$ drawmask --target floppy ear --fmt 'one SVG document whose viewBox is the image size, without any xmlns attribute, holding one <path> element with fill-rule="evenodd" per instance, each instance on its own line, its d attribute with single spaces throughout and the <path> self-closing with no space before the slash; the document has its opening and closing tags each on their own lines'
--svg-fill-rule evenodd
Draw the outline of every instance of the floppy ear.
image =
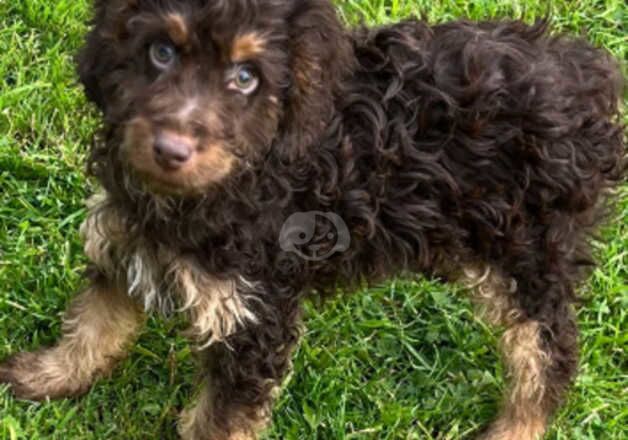
<svg viewBox="0 0 628 440">
<path fill-rule="evenodd" d="M 90 31 L 86 43 L 77 56 L 77 70 L 80 82 L 83 84 L 86 96 L 89 100 L 93 102 L 103 111 L 105 110 L 105 105 L 103 92 L 99 83 L 99 79 L 103 72 L 103 66 L 99 55 L 102 51 L 103 47 L 103 43 L 97 35 L 96 29 Z"/>
<path fill-rule="evenodd" d="M 92 21 L 92 28 L 87 34 L 85 44 L 76 57 L 77 71 L 80 81 L 84 87 L 87 98 L 98 106 L 101 110 L 105 112 L 107 91 L 104 89 L 102 81 L 106 74 L 112 70 L 116 63 L 116 43 L 123 29 L 122 23 L 124 23 L 128 14 L 137 4 L 137 0 L 94 0 L 94 17 Z"/>
<path fill-rule="evenodd" d="M 343 78 L 351 71 L 354 61 L 353 53 L 349 38 L 342 25 L 330 0 L 303 0 L 295 2 L 294 11 L 288 22 L 292 57 L 292 83 L 288 93 L 287 106 L 284 116 L 284 137 L 290 149 L 298 154 L 303 152 L 320 138 L 326 124 L 333 113 L 334 99 L 341 85 Z"/>
</svg>

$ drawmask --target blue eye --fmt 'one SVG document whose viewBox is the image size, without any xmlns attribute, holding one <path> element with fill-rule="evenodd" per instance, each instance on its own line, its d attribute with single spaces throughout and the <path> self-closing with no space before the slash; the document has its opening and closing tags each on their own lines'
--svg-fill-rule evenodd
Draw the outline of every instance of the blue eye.
<svg viewBox="0 0 628 440">
<path fill-rule="evenodd" d="M 168 68 L 172 65 L 176 58 L 177 53 L 176 49 L 173 45 L 169 43 L 160 42 L 156 42 L 151 44 L 149 53 L 150 53 L 151 62 L 160 70 L 164 70 Z"/>
<path fill-rule="evenodd" d="M 247 66 L 237 66 L 232 74 L 232 78 L 229 85 L 230 89 L 236 90 L 246 95 L 253 93 L 259 87 L 259 77 L 251 67 Z"/>
<path fill-rule="evenodd" d="M 241 88 L 244 89 L 250 86 L 251 82 L 255 79 L 251 71 L 246 68 L 243 68 L 238 71 L 236 78 L 236 85 Z"/>
</svg>

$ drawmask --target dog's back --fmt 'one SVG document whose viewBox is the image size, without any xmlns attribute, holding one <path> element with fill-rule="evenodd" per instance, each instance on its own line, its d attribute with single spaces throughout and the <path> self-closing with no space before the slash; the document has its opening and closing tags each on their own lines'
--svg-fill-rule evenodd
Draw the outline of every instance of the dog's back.
<svg viewBox="0 0 628 440">
<path fill-rule="evenodd" d="M 513 253 L 513 247 L 528 247 L 551 227 L 557 241 L 579 242 L 581 233 L 594 223 L 602 211 L 600 196 L 622 179 L 626 168 L 626 153 L 618 107 L 623 79 L 618 66 L 608 54 L 581 40 L 551 37 L 544 21 L 530 27 L 518 21 L 477 23 L 455 22 L 431 27 L 421 21 L 408 21 L 371 31 L 359 30 L 355 36 L 355 50 L 361 66 L 351 87 L 361 91 L 348 94 L 346 118 L 356 129 L 354 149 L 372 154 L 366 164 L 379 168 L 382 175 L 394 175 L 387 186 L 390 194 L 384 201 L 384 221 L 397 231 L 400 225 L 394 223 L 408 206 L 430 206 L 432 217 L 422 212 L 423 232 L 435 234 L 431 241 L 469 247 L 487 259 L 498 260 Z"/>
</svg>

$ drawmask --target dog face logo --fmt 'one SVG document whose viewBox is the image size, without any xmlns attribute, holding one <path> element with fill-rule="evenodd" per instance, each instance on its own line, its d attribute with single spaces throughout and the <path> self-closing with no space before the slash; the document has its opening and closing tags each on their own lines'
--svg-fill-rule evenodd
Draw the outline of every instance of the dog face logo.
<svg viewBox="0 0 628 440">
<path fill-rule="evenodd" d="M 279 240 L 281 249 L 286 252 L 291 252 L 308 261 L 320 261 L 330 258 L 335 254 L 347 251 L 350 245 L 351 237 L 347 226 L 340 216 L 330 212 L 312 211 L 295 213 L 288 218 L 281 229 Z"/>
</svg>

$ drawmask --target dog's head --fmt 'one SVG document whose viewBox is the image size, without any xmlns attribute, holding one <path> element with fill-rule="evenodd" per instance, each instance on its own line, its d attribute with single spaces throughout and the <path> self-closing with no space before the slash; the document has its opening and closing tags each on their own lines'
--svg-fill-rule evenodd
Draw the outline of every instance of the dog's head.
<svg viewBox="0 0 628 440">
<path fill-rule="evenodd" d="M 79 59 L 79 74 L 88 96 L 104 113 L 106 123 L 119 139 L 116 156 L 128 172 L 140 178 L 149 189 L 160 193 L 185 195 L 202 193 L 244 167 L 256 167 L 271 148 L 284 148 L 284 154 L 297 155 L 316 141 L 332 111 L 333 97 L 351 62 L 350 47 L 330 0 L 96 0 L 95 23 Z"/>
</svg>

